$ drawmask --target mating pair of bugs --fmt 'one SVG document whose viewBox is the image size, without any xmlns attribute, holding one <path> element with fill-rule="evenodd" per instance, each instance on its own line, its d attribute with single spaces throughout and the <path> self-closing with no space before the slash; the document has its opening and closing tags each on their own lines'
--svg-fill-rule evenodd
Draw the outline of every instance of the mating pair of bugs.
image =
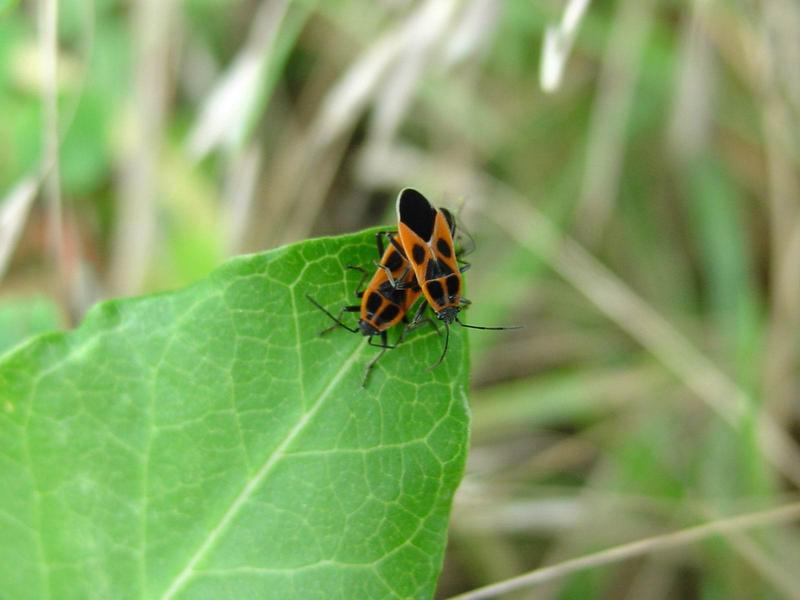
<svg viewBox="0 0 800 600">
<path fill-rule="evenodd" d="M 435 326 L 435 321 L 423 316 L 429 305 L 437 320 L 444 322 L 446 334 L 442 353 L 432 369 L 442 362 L 447 352 L 449 341 L 449 326 L 455 322 L 467 328 L 494 330 L 513 329 L 517 327 L 485 327 L 465 324 L 458 319 L 459 312 L 471 303 L 461 295 L 462 274 L 470 265 L 457 258 L 454 237 L 456 233 L 455 219 L 447 209 L 433 207 L 421 193 L 411 188 L 404 188 L 397 199 L 398 232 L 381 231 L 375 235 L 380 259 L 377 270 L 365 289 L 355 293 L 361 300 L 361 305 L 345 306 L 336 317 L 308 295 L 309 300 L 335 322 L 326 332 L 338 326 L 368 337 L 368 344 L 381 348 L 381 352 L 369 362 L 365 369 L 362 385 L 365 385 L 371 369 L 386 350 L 395 348 L 403 339 L 406 333 L 426 322 L 430 322 Z M 407 324 L 394 346 L 388 343 L 387 331 L 401 321 Z M 350 327 L 340 319 L 345 312 L 359 312 L 360 316 L 357 327 Z M 425 296 L 410 321 L 407 315 L 420 296 Z M 350 266 L 363 273 L 359 288 L 369 274 L 363 268 Z M 380 344 L 372 343 L 375 336 L 380 336 Z M 384 240 L 388 240 L 388 246 L 384 247 Z"/>
</svg>

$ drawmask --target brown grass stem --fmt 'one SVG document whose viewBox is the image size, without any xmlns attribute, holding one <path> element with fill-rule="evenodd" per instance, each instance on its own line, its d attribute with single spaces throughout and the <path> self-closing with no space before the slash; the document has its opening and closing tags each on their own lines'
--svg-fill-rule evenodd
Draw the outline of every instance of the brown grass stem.
<svg viewBox="0 0 800 600">
<path fill-rule="evenodd" d="M 577 572 L 600 566 L 618 563 L 642 555 L 678 548 L 705 540 L 717 535 L 743 531 L 754 528 L 787 523 L 800 519 L 800 502 L 772 509 L 721 519 L 670 533 L 650 537 L 616 546 L 594 553 L 564 561 L 558 564 L 537 569 L 516 577 L 455 596 L 450 600 L 478 600 L 497 597 L 520 589 L 562 578 Z"/>
</svg>

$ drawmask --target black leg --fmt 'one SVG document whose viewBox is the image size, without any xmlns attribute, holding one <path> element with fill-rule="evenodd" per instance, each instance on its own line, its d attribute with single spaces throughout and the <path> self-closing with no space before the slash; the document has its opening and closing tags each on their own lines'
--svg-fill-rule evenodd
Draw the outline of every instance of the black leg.
<svg viewBox="0 0 800 600">
<path fill-rule="evenodd" d="M 334 322 L 333 324 L 319 332 L 319 335 L 322 336 L 326 335 L 340 326 L 338 322 Z M 344 313 L 344 308 L 342 308 L 336 317 L 336 320 L 339 321 Z"/>
<path fill-rule="evenodd" d="M 324 333 L 338 326 L 339 326 L 353 333 L 357 333 L 360 331 L 355 327 L 351 328 L 341 321 L 340 317 L 343 312 L 356 312 L 349 309 L 355 308 L 353 307 L 346 307 L 342 309 L 339 314 L 339 317 L 335 316 L 310 296 L 307 293 L 306 297 L 311 303 L 328 316 L 335 323 L 333 327 L 321 332 Z M 360 310 L 360 306 L 356 308 Z"/>
<path fill-rule="evenodd" d="M 320 335 L 324 335 L 332 331 L 338 327 L 342 327 L 342 315 L 347 312 L 361 312 L 361 307 L 357 305 L 351 306 L 343 306 L 338 315 L 335 323 L 326 329 L 319 332 Z M 349 331 L 353 331 L 353 333 L 357 333 L 358 329 L 353 330 L 348 327 L 344 327 Z"/>
<path fill-rule="evenodd" d="M 448 349 L 449 344 L 450 330 L 449 326 L 445 321 L 445 340 L 443 349 L 441 354 L 438 360 L 427 369 L 431 370 L 436 367 L 441 364 L 445 357 Z"/>
<path fill-rule="evenodd" d="M 385 249 L 383 241 L 384 236 L 387 236 L 389 232 L 382 231 L 377 232 L 375 237 L 376 241 L 376 245 L 378 253 L 378 261 L 382 258 L 385 252 Z"/>
<path fill-rule="evenodd" d="M 441 335 L 436 319 L 429 317 L 422 318 L 428 305 L 427 301 L 423 301 L 420 305 L 410 323 L 406 327 L 401 335 L 400 340 L 404 339 L 405 335 L 417 329 L 425 324 L 430 324 L 439 335 Z"/>
<path fill-rule="evenodd" d="M 471 268 L 471 263 L 466 262 L 462 261 L 459 258 L 458 262 L 460 263 L 459 270 L 462 274 L 463 273 Z"/>
<path fill-rule="evenodd" d="M 413 330 L 420 321 L 425 311 L 429 305 L 427 300 L 423 300 L 420 304 L 414 315 L 415 316 L 411 319 L 410 328 Z"/>
<path fill-rule="evenodd" d="M 381 340 L 381 344 L 374 344 L 371 336 L 368 340 L 368 344 L 374 347 L 377 347 L 383 349 L 395 349 L 395 345 L 389 345 L 386 330 L 380 333 Z"/>
<path fill-rule="evenodd" d="M 341 316 L 345 313 L 360 312 L 360 306 L 355 305 L 353 306 L 346 306 L 341 309 L 336 320 L 333 325 L 321 331 L 319 335 L 324 335 L 337 328 L 338 327 L 342 326 Z M 350 331 L 354 330 L 348 328 Z"/>
<path fill-rule="evenodd" d="M 440 330 L 436 319 L 429 317 L 425 317 L 416 322 L 413 326 L 414 327 L 410 326 L 409 331 L 415 330 L 421 327 L 426 324 L 428 324 L 436 331 L 437 335 L 441 336 L 441 330 Z"/>
<path fill-rule="evenodd" d="M 394 349 L 395 346 L 390 346 L 388 343 L 387 331 L 380 332 L 381 343 L 380 345 L 372 343 L 372 337 L 369 338 L 368 343 L 373 346 L 381 348 L 381 350 L 365 367 L 362 379 L 362 388 L 366 386 L 367 381 L 372 369 L 378 361 L 388 349 Z"/>
<path fill-rule="evenodd" d="M 433 317 L 427 317 L 423 318 L 423 314 L 428 306 L 428 302 L 423 302 L 420 306 L 420 308 L 414 316 L 414 318 L 405 330 L 412 331 L 421 327 L 426 324 L 429 324 L 433 328 L 437 335 L 441 336 L 443 334 L 439 328 L 439 325 Z"/>
<path fill-rule="evenodd" d="M 385 252 L 384 238 L 388 240 L 394 247 L 398 249 L 405 258 L 405 255 L 402 251 L 402 247 L 394 241 L 397 235 L 397 231 L 390 231 L 386 230 L 376 232 L 376 244 L 379 255 L 379 259 L 382 258 Z"/>
</svg>

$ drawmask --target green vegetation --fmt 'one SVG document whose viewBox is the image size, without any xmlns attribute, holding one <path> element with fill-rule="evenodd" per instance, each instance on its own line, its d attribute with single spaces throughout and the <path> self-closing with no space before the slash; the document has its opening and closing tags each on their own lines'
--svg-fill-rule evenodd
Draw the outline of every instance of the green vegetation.
<svg viewBox="0 0 800 600">
<path fill-rule="evenodd" d="M 13 598 L 268 597 L 277 599 L 313 595 L 348 597 L 431 596 L 440 572 L 452 496 L 463 472 L 468 436 L 465 335 L 456 335 L 446 362 L 434 372 L 425 368 L 438 358 L 440 345 L 435 332 L 414 331 L 400 352 L 392 352 L 377 366 L 366 389 L 360 387 L 364 362 L 376 352 L 362 337 L 338 330 L 322 338 L 316 335 L 329 321 L 304 298 L 310 292 L 326 303 L 338 302 L 348 290 L 347 264 L 365 262 L 374 252 L 373 235 L 359 235 L 313 241 L 231 260 L 206 279 L 182 291 L 143 298 L 106 302 L 91 310 L 77 330 L 38 337 L 0 362 L 0 430 L 4 461 L 0 476 L 0 520 L 2 524 L 0 579 L 4 593 Z"/>
<path fill-rule="evenodd" d="M 341 271 L 346 260 L 371 268 L 375 255 L 368 233 L 286 247 L 286 243 L 392 225 L 396 192 L 409 185 L 455 210 L 476 241 L 465 293 L 473 302 L 463 320 L 480 325 L 525 325 L 520 332 L 470 332 L 471 458 L 455 501 L 437 596 L 443 598 L 604 549 L 711 521 L 795 504 L 800 490 L 798 383 L 800 315 L 800 57 L 800 7 L 793 1 L 620 0 L 590 3 L 578 24 L 557 89 L 546 94 L 539 83 L 544 39 L 576 2 L 515 0 L 189 0 L 182 2 L 95 0 L 0 2 L 0 353 L 0 394 L 13 407 L 29 405 L 33 391 L 65 403 L 49 414 L 36 403 L 41 440 L 30 449 L 76 462 L 101 453 L 93 468 L 115 470 L 110 433 L 138 449 L 145 408 L 132 400 L 150 384 L 173 385 L 133 375 L 150 369 L 159 343 L 176 333 L 173 361 L 191 386 L 170 396 L 164 420 L 202 409 L 196 423 L 218 446 L 197 449 L 191 470 L 175 464 L 169 480 L 205 480 L 203 468 L 231 484 L 198 508 L 196 530 L 165 531 L 164 559 L 133 594 L 159 598 L 184 555 L 180 543 L 192 548 L 248 468 L 242 460 L 225 469 L 219 461 L 238 449 L 223 420 L 206 421 L 221 397 L 196 405 L 182 400 L 231 383 L 215 373 L 242 370 L 246 385 L 274 376 L 278 386 L 298 386 L 297 371 L 283 375 L 197 351 L 225 347 L 243 330 L 251 352 L 263 351 L 271 330 L 288 334 L 266 357 L 296 370 L 301 355 L 285 351 L 298 336 L 331 367 L 353 361 L 340 384 L 354 391 L 333 396 L 340 418 L 371 419 L 384 404 L 421 414 L 408 434 L 415 440 L 452 403 L 447 390 L 467 377 L 466 332 L 458 329 L 446 365 L 428 373 L 441 341 L 427 328 L 382 360 L 366 393 L 356 383 L 372 351 L 360 337 L 340 331 L 316 338 L 328 321 L 299 295 L 295 304 L 256 276 L 229 288 L 222 282 L 237 271 L 276 270 L 284 283 L 298 278 L 331 310 L 351 301 L 357 274 Z M 800 587 L 800 533 L 789 512 L 779 519 L 748 530 L 714 529 L 679 546 L 559 573 L 509 598 L 793 598 Z M 132 577 L 129 536 L 73 534 L 118 526 L 140 509 L 141 490 L 106 499 L 93 476 L 57 488 L 65 469 L 43 462 L 36 483 L 56 486 L 60 498 L 120 502 L 121 512 L 84 513 L 61 505 L 38 525 L 58 552 L 92 543 L 97 562 L 81 564 L 86 585 L 105 590 L 94 578 Z M 33 519 L 30 472 L 20 474 L 17 420 L 25 411 L 5 412 L 0 476 L 16 504 L 0 513 L 18 525 Z M 406 576 L 431 596 L 434 567 L 408 565 L 386 578 L 401 596 L 412 594 Z M 281 430 L 253 421 L 246 431 L 263 458 Z M 448 495 L 461 472 L 443 470 L 439 521 L 429 534 L 441 542 Z M 80 391 L 102 383 L 109 394 L 131 394 L 130 404 L 105 405 Z M 234 318 L 219 289 L 229 289 L 250 308 Z M 2 526 L 0 546 L 18 555 L 20 534 Z M 35 202 L 11 192 L 28 177 L 37 187 Z M 10 346 L 55 324 L 70 331 Z M 130 464 L 116 473 L 120 487 L 138 483 Z M 357 244 L 322 267 L 337 243 Z M 75 434 L 74 458 L 57 450 Z M 461 429 L 449 453 L 461 457 Z M 75 557 L 63 561 L 63 577 L 75 569 Z M 276 254 L 228 259 L 277 247 Z M 91 308 L 99 300 L 146 294 Z M 437 401 L 421 402 L 428 385 Z"/>
</svg>

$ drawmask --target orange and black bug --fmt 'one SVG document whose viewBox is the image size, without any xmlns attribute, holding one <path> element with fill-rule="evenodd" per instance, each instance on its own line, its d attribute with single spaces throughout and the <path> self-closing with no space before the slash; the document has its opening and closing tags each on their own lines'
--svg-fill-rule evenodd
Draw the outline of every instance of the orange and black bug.
<svg viewBox="0 0 800 600">
<path fill-rule="evenodd" d="M 366 365 L 363 382 L 364 385 L 371 369 L 387 349 L 393 349 L 402 339 L 405 332 L 401 335 L 395 345 L 389 345 L 387 331 L 396 324 L 402 322 L 409 323 L 406 314 L 420 296 L 421 291 L 415 277 L 414 272 L 402 251 L 402 246 L 395 240 L 396 232 L 380 232 L 375 235 L 380 261 L 377 269 L 364 291 L 358 290 L 368 274 L 364 269 L 352 266 L 348 267 L 362 272 L 363 276 L 357 287 L 356 296 L 361 298 L 361 305 L 343 306 L 337 318 L 311 297 L 307 296 L 312 303 L 334 321 L 334 325 L 323 333 L 339 326 L 352 332 L 368 336 L 368 344 L 381 348 L 381 352 Z M 340 319 L 344 312 L 360 312 L 360 317 L 356 327 L 350 327 Z M 414 317 L 415 326 L 419 322 L 425 307 L 423 304 Z M 379 335 L 381 343 L 376 345 L 371 339 Z M 384 248 L 383 238 L 389 239 L 389 246 Z"/>
<path fill-rule="evenodd" d="M 459 264 L 453 240 L 454 222 L 452 215 L 445 209 L 435 209 L 419 191 L 406 187 L 400 192 L 397 202 L 398 226 L 398 237 L 403 250 L 415 273 L 416 279 L 426 300 L 438 319 L 446 324 L 446 336 L 443 352 L 435 366 L 443 360 L 449 343 L 449 327 L 454 321 L 467 328 L 491 330 L 513 329 L 517 327 L 485 327 L 465 324 L 459 320 L 458 313 L 471 302 L 461 295 L 462 285 L 461 273 L 469 267 L 467 263 Z"/>
</svg>

